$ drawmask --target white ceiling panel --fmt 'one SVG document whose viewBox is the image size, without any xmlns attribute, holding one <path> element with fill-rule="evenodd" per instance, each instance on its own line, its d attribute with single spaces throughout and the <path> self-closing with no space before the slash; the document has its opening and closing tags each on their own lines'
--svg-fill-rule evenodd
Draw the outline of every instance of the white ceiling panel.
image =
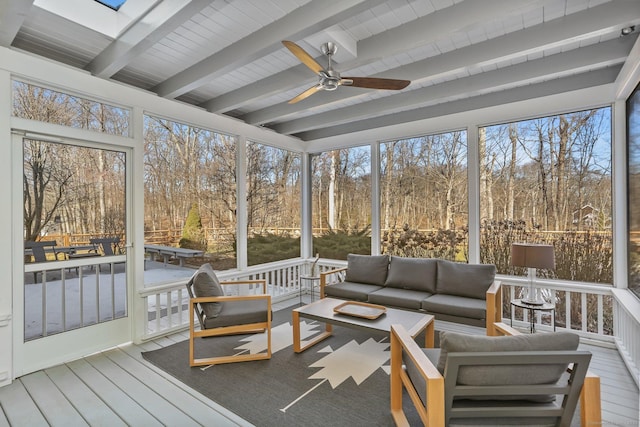
<svg viewBox="0 0 640 427">
<path fill-rule="evenodd" d="M 96 72 L 97 76 L 118 81 L 201 107 L 304 139 L 329 136 L 421 113 L 425 107 L 501 92 L 509 99 L 512 89 L 583 76 L 583 81 L 601 82 L 604 77 L 589 79 L 589 76 L 613 76 L 637 41 L 638 31 L 621 38 L 620 29 L 635 24 L 640 31 L 640 0 L 368 0 L 183 0 L 182 15 L 162 16 L 169 24 L 157 27 L 148 39 L 134 37 L 138 50 L 125 56 L 113 54 L 109 50 L 124 46 L 132 37 L 125 31 L 114 40 L 89 25 L 80 25 L 34 5 L 26 17 L 14 16 L 20 27 L 4 44 L 94 72 L 96 61 L 119 61 L 111 64 L 112 72 Z M 408 79 L 413 82 L 401 91 L 340 87 L 333 91 L 320 91 L 292 105 L 288 101 L 319 82 L 319 76 L 307 66 L 315 61 L 324 69 L 328 62 L 320 47 L 326 41 L 337 41 L 339 50 L 330 74 L 374 78 Z M 142 31 L 149 14 L 159 12 L 151 9 L 130 23 L 131 31 Z M 292 39 L 305 53 L 294 54 L 279 42 Z M 159 0 L 155 7 L 167 6 L 166 0 Z"/>
</svg>

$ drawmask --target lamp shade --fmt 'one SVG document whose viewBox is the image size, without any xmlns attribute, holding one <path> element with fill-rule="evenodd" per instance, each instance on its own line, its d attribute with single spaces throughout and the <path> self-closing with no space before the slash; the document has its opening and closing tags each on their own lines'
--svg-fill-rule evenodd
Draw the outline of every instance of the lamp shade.
<svg viewBox="0 0 640 427">
<path fill-rule="evenodd" d="M 513 266 L 533 268 L 544 269 L 555 269 L 555 259 L 553 245 L 521 243 L 514 243 L 511 247 L 511 260 L 510 264 Z"/>
</svg>

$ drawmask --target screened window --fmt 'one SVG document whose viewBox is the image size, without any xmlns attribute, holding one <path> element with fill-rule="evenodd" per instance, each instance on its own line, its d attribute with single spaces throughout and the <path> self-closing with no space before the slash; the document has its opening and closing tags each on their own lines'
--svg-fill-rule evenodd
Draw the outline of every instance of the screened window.
<svg viewBox="0 0 640 427">
<path fill-rule="evenodd" d="M 466 133 L 458 131 L 389 142 L 381 144 L 381 221 L 382 253 L 393 255 L 413 257 L 441 258 L 453 261 L 468 261 L 468 218 L 467 152 Z"/>
<path fill-rule="evenodd" d="M 509 265 L 510 247 L 513 242 L 546 243 L 555 247 L 556 270 L 539 270 L 538 276 L 595 283 L 612 283 L 612 277 L 611 116 L 611 109 L 607 107 L 481 128 L 479 136 L 480 170 L 481 261 L 496 264 L 499 274 L 523 274 Z"/>
<path fill-rule="evenodd" d="M 118 107 L 45 88 L 19 81 L 13 80 L 13 116 L 76 128 L 85 129 L 120 136 L 129 136 L 130 110 Z"/>
<path fill-rule="evenodd" d="M 629 289 L 640 298 L 640 88 L 636 89 L 627 102 L 627 111 L 628 175 L 628 252 Z"/>
<path fill-rule="evenodd" d="M 247 253 L 249 265 L 252 265 L 300 257 L 300 193 L 301 183 L 300 155 L 289 151 L 250 142 L 247 145 L 247 205 L 248 215 L 247 222 L 248 230 Z"/>
<path fill-rule="evenodd" d="M 335 259 L 346 260 L 349 253 L 364 254 L 371 254 L 371 159 L 370 146 L 323 152 L 312 157 L 312 203 L 313 255 L 318 254 L 322 257 Z"/>
<path fill-rule="evenodd" d="M 205 251 L 208 261 L 218 270 L 236 268 L 236 138 L 231 136 L 151 116 L 145 116 L 145 184 L 145 243 L 172 246 Z M 186 261 L 200 264 L 202 260 Z"/>
</svg>

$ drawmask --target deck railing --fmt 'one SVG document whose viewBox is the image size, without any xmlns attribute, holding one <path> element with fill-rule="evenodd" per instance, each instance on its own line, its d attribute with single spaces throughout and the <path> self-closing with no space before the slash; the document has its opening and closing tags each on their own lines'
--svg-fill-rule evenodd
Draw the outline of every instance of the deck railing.
<svg viewBox="0 0 640 427">
<path fill-rule="evenodd" d="M 52 262 L 33 263 L 25 264 L 24 270 L 25 274 L 25 321 L 24 340 L 27 341 L 127 316 L 126 283 L 116 277 L 116 270 L 121 268 L 126 259 L 125 254 L 107 257 L 92 257 Z"/>
<path fill-rule="evenodd" d="M 186 286 L 187 279 L 155 286 L 148 286 L 139 292 L 139 296 L 145 300 L 143 304 L 147 310 L 147 316 L 145 332 L 141 340 L 148 340 L 187 327 L 189 321 L 187 309 L 188 297 Z M 267 281 L 268 289 L 274 303 L 296 296 L 301 292 L 300 283 L 300 276 L 308 273 L 312 260 L 292 259 L 290 260 L 251 267 L 241 271 L 237 270 L 223 271 L 217 273 L 220 280 L 242 280 L 263 279 Z M 319 262 L 321 271 L 332 268 L 336 264 L 329 262 L 323 264 Z M 225 285 L 225 292 L 229 292 L 231 288 Z M 304 293 L 309 291 L 305 288 Z M 248 292 L 252 292 L 253 288 Z"/>
<path fill-rule="evenodd" d="M 557 330 L 571 330 L 585 339 L 608 346 L 617 346 L 627 365 L 637 381 L 640 363 L 640 301 L 620 297 L 627 291 L 616 291 L 610 286 L 560 282 L 539 280 L 536 285 L 541 288 L 548 300 L 555 302 L 555 325 Z M 158 286 L 148 287 L 138 293 L 144 299 L 147 309 L 146 330 L 141 340 L 152 339 L 187 327 L 189 319 L 187 309 L 188 295 L 185 286 L 187 279 Z M 219 271 L 219 280 L 266 279 L 273 303 L 297 296 L 301 292 L 299 276 L 308 273 L 312 260 L 294 259 L 252 267 L 242 271 Z M 530 320 L 528 310 L 516 309 L 512 311 L 510 301 L 521 297 L 527 284 L 526 278 L 498 277 L 503 287 L 503 320 L 508 323 L 512 322 L 515 327 L 527 328 Z M 537 311 L 536 326 L 539 331 L 553 330 L 551 315 Z M 320 272 L 346 266 L 346 261 L 320 259 L 318 265 Z M 630 308 L 630 302 L 637 304 L 637 308 Z"/>
</svg>

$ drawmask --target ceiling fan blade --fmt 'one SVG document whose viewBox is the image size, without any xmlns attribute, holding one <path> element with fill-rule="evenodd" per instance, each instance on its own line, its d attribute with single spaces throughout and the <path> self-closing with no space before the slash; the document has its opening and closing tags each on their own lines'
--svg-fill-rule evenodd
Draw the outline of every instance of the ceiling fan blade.
<svg viewBox="0 0 640 427">
<path fill-rule="evenodd" d="M 311 56 L 308 53 L 295 43 L 290 41 L 282 41 L 283 45 L 289 49 L 301 62 L 312 70 L 316 73 L 319 73 L 325 69 Z"/>
<path fill-rule="evenodd" d="M 364 88 L 392 90 L 399 90 L 403 89 L 409 85 L 412 82 L 408 80 L 402 80 L 378 78 L 358 77 L 344 77 L 340 80 L 342 85 Z"/>
<path fill-rule="evenodd" d="M 315 93 L 321 89 L 320 85 L 316 85 L 306 90 L 300 94 L 288 101 L 289 104 L 293 104 L 305 99 Z"/>
</svg>

